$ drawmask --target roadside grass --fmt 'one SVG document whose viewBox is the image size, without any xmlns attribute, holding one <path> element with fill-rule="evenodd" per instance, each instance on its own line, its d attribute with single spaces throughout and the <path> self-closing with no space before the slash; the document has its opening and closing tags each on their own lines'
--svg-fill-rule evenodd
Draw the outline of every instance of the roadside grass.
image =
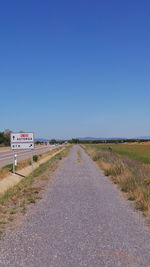
<svg viewBox="0 0 150 267">
<path fill-rule="evenodd" d="M 41 198 L 41 194 L 40 194 L 46 185 L 48 180 L 50 179 L 52 174 L 57 168 L 61 159 L 67 156 L 69 152 L 70 148 L 69 146 L 65 148 L 64 149 L 64 150 L 57 154 L 49 160 L 46 162 L 42 164 L 36 169 L 27 177 L 22 179 L 19 183 L 5 192 L 4 194 L 0 195 L 0 236 L 3 235 L 8 224 L 13 221 L 19 215 L 25 215 L 26 212 L 29 204 L 34 204 L 37 200 Z"/>
<path fill-rule="evenodd" d="M 12 174 L 13 168 L 13 164 L 10 164 L 5 166 L 1 168 L 0 169 L 0 180 L 4 178 L 10 174 L 11 172 Z M 20 170 L 26 167 L 31 165 L 31 160 L 27 159 L 27 160 L 22 161 L 18 163 L 16 167 L 15 166 L 16 171 Z"/>
<path fill-rule="evenodd" d="M 121 157 L 115 153 L 104 149 L 100 149 L 99 145 L 95 146 L 91 145 L 85 145 L 81 147 L 83 147 L 91 157 L 102 169 L 105 175 L 110 177 L 113 182 L 118 185 L 121 190 L 126 193 L 129 200 L 134 200 L 136 209 L 141 210 L 145 216 L 146 215 L 150 216 L 150 164 L 144 164 L 140 162 L 130 158 L 124 156 Z"/>
<path fill-rule="evenodd" d="M 0 169 L 0 180 L 4 178 L 10 174 L 13 170 L 13 164 L 10 164 L 5 166 L 1 168 Z M 33 161 L 36 162 L 37 162 L 42 159 L 53 154 L 59 150 L 61 148 L 58 148 L 51 150 L 42 154 L 36 155 L 33 156 Z M 20 170 L 26 167 L 31 165 L 32 164 L 31 159 L 26 159 L 28 160 L 24 160 L 20 162 L 19 161 L 16 167 L 16 171 Z"/>
<path fill-rule="evenodd" d="M 91 145 L 96 148 L 94 149 L 96 150 L 102 150 L 106 151 L 113 150 L 111 151 L 120 155 L 120 156 L 124 156 L 129 157 L 144 163 L 149 164 L 150 164 L 150 144 L 128 144 L 124 143 L 126 144 L 101 144 Z"/>
<path fill-rule="evenodd" d="M 77 162 L 82 163 L 83 162 L 81 152 L 80 150 L 77 150 Z"/>
<path fill-rule="evenodd" d="M 8 165 L 7 165 L 1 168 L 0 169 L 0 179 L 2 179 L 8 175 L 9 175 L 9 174 L 12 170 L 12 164 Z"/>
</svg>

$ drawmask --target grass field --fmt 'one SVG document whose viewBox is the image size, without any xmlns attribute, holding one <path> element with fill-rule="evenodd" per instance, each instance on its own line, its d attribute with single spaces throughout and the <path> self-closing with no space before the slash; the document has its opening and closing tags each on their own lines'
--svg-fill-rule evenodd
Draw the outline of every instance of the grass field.
<svg viewBox="0 0 150 267">
<path fill-rule="evenodd" d="M 149 142 L 148 144 L 143 143 L 145 144 L 103 144 L 91 145 L 97 150 L 103 150 L 108 151 L 109 148 L 112 148 L 112 151 L 120 155 L 126 156 L 132 158 L 141 162 L 150 164 L 150 146 Z"/>
</svg>

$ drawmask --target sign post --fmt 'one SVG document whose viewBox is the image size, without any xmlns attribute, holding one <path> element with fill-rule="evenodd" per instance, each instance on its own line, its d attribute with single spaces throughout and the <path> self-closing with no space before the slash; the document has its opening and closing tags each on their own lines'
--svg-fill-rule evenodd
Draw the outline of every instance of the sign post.
<svg viewBox="0 0 150 267">
<path fill-rule="evenodd" d="M 15 166 L 17 166 L 17 154 L 15 154 L 14 157 L 15 157 L 14 160 Z"/>
<path fill-rule="evenodd" d="M 33 159 L 33 150 L 31 150 L 31 160 L 32 170 L 32 172 L 34 168 Z"/>
<path fill-rule="evenodd" d="M 15 152 L 13 150 L 13 174 L 15 174 Z"/>
<path fill-rule="evenodd" d="M 15 166 L 17 166 L 17 154 L 15 154 L 15 150 L 27 150 L 25 149 L 31 150 L 32 158 L 32 169 L 33 167 L 33 152 L 32 152 L 34 148 L 34 134 L 32 133 L 11 133 L 11 147 L 13 151 L 14 155 L 13 172 L 15 175 Z"/>
</svg>

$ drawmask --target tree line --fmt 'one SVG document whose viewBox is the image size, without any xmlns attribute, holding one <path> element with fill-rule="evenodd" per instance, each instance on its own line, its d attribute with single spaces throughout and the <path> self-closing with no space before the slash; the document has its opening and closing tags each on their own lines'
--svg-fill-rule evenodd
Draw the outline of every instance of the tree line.
<svg viewBox="0 0 150 267">
<path fill-rule="evenodd" d="M 69 142 L 67 143 L 76 144 L 103 144 L 112 143 L 116 144 L 121 143 L 128 143 L 137 142 L 137 143 L 150 141 L 150 139 L 108 139 L 100 140 L 102 139 L 98 140 L 84 140 L 76 139 L 72 139 L 67 141 Z"/>
<path fill-rule="evenodd" d="M 4 130 L 6 131 L 0 132 L 0 146 L 9 146 L 10 144 L 10 137 L 11 131 L 8 129 Z"/>
</svg>

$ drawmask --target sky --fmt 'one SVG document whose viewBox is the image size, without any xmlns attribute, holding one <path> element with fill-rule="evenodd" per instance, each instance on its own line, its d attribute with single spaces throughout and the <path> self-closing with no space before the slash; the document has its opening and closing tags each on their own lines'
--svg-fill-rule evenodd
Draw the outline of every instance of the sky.
<svg viewBox="0 0 150 267">
<path fill-rule="evenodd" d="M 33 131 L 36 137 L 53 138 L 94 137 L 134 137 L 150 135 L 150 18 L 149 14 L 150 8 L 150 0 L 140 0 L 54 0 L 6 0 L 0 2 L 0 132 L 8 128 L 15 132 L 20 131 Z"/>
</svg>

